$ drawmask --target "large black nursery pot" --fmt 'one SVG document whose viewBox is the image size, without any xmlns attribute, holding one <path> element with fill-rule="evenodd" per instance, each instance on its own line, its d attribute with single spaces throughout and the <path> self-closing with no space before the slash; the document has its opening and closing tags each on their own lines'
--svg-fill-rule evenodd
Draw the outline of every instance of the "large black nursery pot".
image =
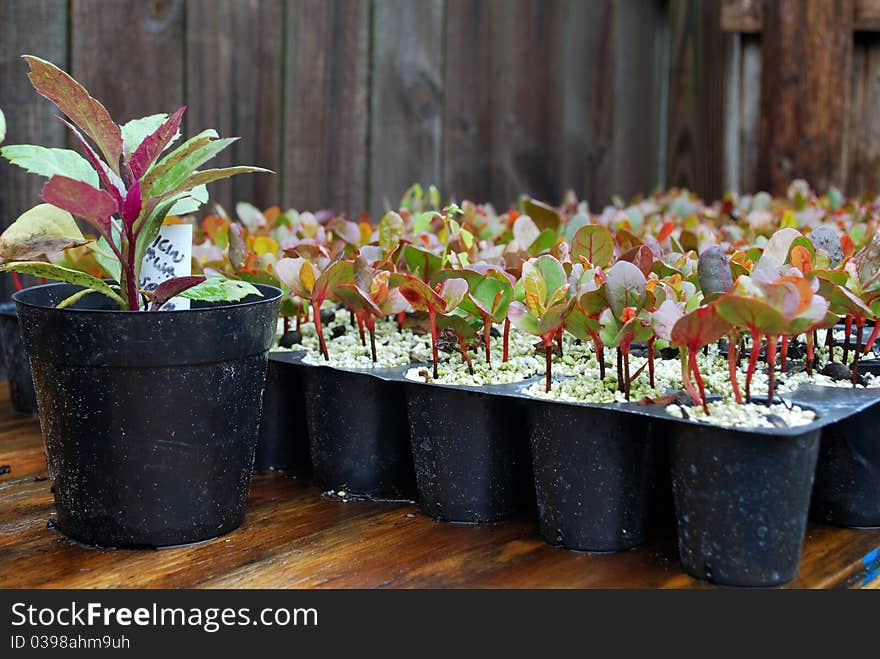
<svg viewBox="0 0 880 659">
<path fill-rule="evenodd" d="M 541 534 L 548 543 L 575 550 L 598 552 L 609 552 L 629 549 L 645 543 L 651 533 L 660 496 L 657 475 L 659 451 L 665 449 L 658 429 L 664 425 L 659 419 L 598 407 L 541 401 L 529 404 L 531 446 Z"/>
<path fill-rule="evenodd" d="M 254 466 L 256 473 L 271 469 L 285 471 L 288 475 L 298 478 L 309 478 L 312 472 L 304 391 L 304 371 L 308 366 L 281 360 L 290 353 L 281 353 L 281 357 L 275 359 L 270 352 L 267 370 L 265 391 Z"/>
<path fill-rule="evenodd" d="M 823 429 L 811 507 L 811 517 L 818 521 L 843 526 L 858 528 L 880 527 L 880 436 L 877 431 L 880 426 L 880 403 L 850 417 L 832 424 Z"/>
<path fill-rule="evenodd" d="M 193 302 L 193 309 L 162 312 L 120 312 L 110 300 L 96 293 L 85 297 L 69 309 L 58 310 L 55 305 L 81 288 L 66 284 L 46 284 L 16 293 L 22 336 L 31 361 L 50 476 L 53 482 L 59 531 L 86 544 L 115 547 L 164 546 L 201 541 L 227 533 L 241 525 L 253 464 L 268 350 L 273 342 L 281 291 L 269 286 L 258 286 L 264 297 L 250 296 L 236 303 L 212 304 Z"/>
<path fill-rule="evenodd" d="M 670 456 L 681 562 L 686 571 L 697 578 L 723 585 L 742 586 L 771 586 L 783 584 L 796 578 L 804 539 L 819 445 L 820 429 L 810 429 L 798 434 L 795 429 L 772 434 L 677 422 L 671 431 Z"/>
<path fill-rule="evenodd" d="M 30 364 L 21 337 L 15 303 L 10 302 L 0 304 L 0 337 L 9 385 L 10 399 L 13 411 L 26 415 L 33 415 L 37 413 L 36 395 L 34 391 Z"/>
<path fill-rule="evenodd" d="M 501 519 L 509 516 L 534 501 L 533 483 L 530 472 L 526 417 L 520 403 L 513 398 L 482 393 L 462 388 L 407 383 L 407 407 L 420 506 L 427 516 L 448 521 L 477 523 Z"/>
<path fill-rule="evenodd" d="M 415 480 L 401 384 L 367 373 L 337 369 L 325 366 L 308 366 L 305 372 L 306 409 L 314 482 L 324 490 L 343 491 L 348 494 L 378 499 L 412 499 L 415 491 Z"/>
</svg>

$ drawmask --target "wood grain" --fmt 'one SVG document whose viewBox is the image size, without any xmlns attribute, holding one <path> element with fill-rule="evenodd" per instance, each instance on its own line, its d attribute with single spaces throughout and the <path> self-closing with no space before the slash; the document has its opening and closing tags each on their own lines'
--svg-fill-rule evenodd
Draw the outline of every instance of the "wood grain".
<svg viewBox="0 0 880 659">
<path fill-rule="evenodd" d="M 184 0 L 117 0 L 109 5 L 102 0 L 70 0 L 71 74 L 105 105 L 114 120 L 121 124 L 131 119 L 162 112 L 172 113 L 184 103 Z"/>
<path fill-rule="evenodd" d="M 380 217 L 388 208 L 395 208 L 402 194 L 412 183 L 419 182 L 426 187 L 431 184 L 442 185 L 442 143 L 444 23 L 444 0 L 378 0 L 374 4 L 371 39 L 373 51 L 371 79 L 370 144 L 370 209 L 374 217 Z"/>
<path fill-rule="evenodd" d="M 21 58 L 21 54 L 35 54 L 62 67 L 67 67 L 67 0 L 4 0 L 0 5 L 0 104 L 7 122 L 6 144 L 38 144 L 51 147 L 64 147 L 66 142 L 64 126 L 53 117 L 57 112 L 53 105 L 35 92 L 27 77 L 28 67 Z M 16 167 L 8 166 L 4 161 L 0 168 L 0 230 L 6 227 L 22 213 L 40 202 L 40 191 L 46 180 Z M 14 290 L 10 274 L 3 272 L 0 276 L 0 299 L 6 300 Z"/>
<path fill-rule="evenodd" d="M 847 192 L 854 195 L 876 193 L 880 188 L 880 124 L 876 120 L 876 109 L 880 103 L 880 34 L 856 34 L 854 46 L 851 80 L 851 94 L 849 106 L 849 117 L 847 179 Z"/>
<path fill-rule="evenodd" d="M 188 0 L 186 7 L 186 93 L 188 127 L 191 134 L 206 128 L 215 128 L 222 137 L 237 136 L 242 138 L 212 161 L 213 166 L 227 166 L 235 164 L 252 164 L 272 169 L 277 175 L 254 175 L 240 176 L 210 185 L 211 198 L 232 212 L 237 201 L 246 201 L 263 208 L 280 203 L 282 146 L 281 139 L 283 86 L 282 65 L 284 14 L 283 0 Z"/>
<path fill-rule="evenodd" d="M 358 214 L 366 207 L 369 45 L 370 3 L 365 0 L 287 0 L 286 16 L 283 198 L 285 206 L 306 209 L 330 208 L 349 214 Z"/>
<path fill-rule="evenodd" d="M 724 182 L 723 163 L 724 130 L 723 123 L 725 100 L 725 49 L 720 30 L 720 0 L 673 0 L 670 4 L 671 49 L 669 95 L 669 112 L 666 166 L 666 184 L 670 186 L 684 186 L 709 199 L 719 198 L 723 192 Z"/>
<path fill-rule="evenodd" d="M 731 32 L 756 33 L 764 29 L 764 14 L 762 0 L 722 0 L 721 26 L 724 31 Z M 855 0 L 853 22 L 854 29 L 860 31 L 880 31 L 880 0 Z"/>
<path fill-rule="evenodd" d="M 553 548 L 541 540 L 533 514 L 507 521 L 475 526 L 435 522 L 421 515 L 416 506 L 407 503 L 349 502 L 326 498 L 309 484 L 275 472 L 254 476 L 244 526 L 229 535 L 196 545 L 157 551 L 117 551 L 92 549 L 68 540 L 46 525 L 55 516 L 37 420 L 11 416 L 5 382 L 0 388 L 0 465 L 9 465 L 12 471 L 0 477 L 0 587 L 41 588 L 468 588 L 709 588 L 684 574 L 679 567 L 671 527 L 660 531 L 656 540 L 642 549 L 614 554 L 590 555 Z M 877 586 L 876 563 L 864 561 L 880 544 L 880 530 L 858 531 L 811 524 L 808 530 L 799 577 L 790 586 L 812 588 Z"/>
<path fill-rule="evenodd" d="M 846 74 L 852 60 L 853 0 L 778 0 L 764 5 L 764 32 L 775 37 L 762 39 L 760 154 L 758 165 L 758 185 L 774 194 L 783 194 L 792 178 L 804 178 L 822 192 L 830 185 L 844 185 L 846 180 L 846 162 L 845 157 L 850 76 Z"/>
</svg>

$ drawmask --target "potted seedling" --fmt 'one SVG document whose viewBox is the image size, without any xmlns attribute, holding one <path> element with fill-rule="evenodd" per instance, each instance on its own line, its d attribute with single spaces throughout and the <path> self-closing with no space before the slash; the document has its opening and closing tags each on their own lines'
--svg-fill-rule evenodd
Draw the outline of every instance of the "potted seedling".
<svg viewBox="0 0 880 659">
<path fill-rule="evenodd" d="M 66 151 L 63 158 L 38 146 L 5 157 L 49 178 L 42 192 L 44 203 L 20 217 L 0 238 L 8 250 L 2 268 L 66 282 L 29 288 L 15 294 L 24 343 L 31 361 L 49 469 L 54 488 L 58 530 L 80 541 L 103 546 L 164 546 L 198 541 L 224 534 L 241 524 L 249 486 L 268 350 L 272 343 L 280 290 L 204 276 L 170 278 L 151 291 L 142 290 L 139 280 L 143 254 L 155 241 L 165 217 L 178 202 L 197 203 L 201 185 L 240 173 L 267 170 L 245 167 L 198 169 L 231 142 L 208 130 L 167 151 L 177 137 L 183 109 L 166 118 L 143 120 L 120 127 L 87 91 L 59 68 L 39 58 L 27 56 L 33 87 L 58 107 L 87 158 Z M 93 246 L 106 270 L 107 279 L 32 258 L 86 242 L 72 216 L 87 222 L 101 237 Z M 165 300 L 178 295 L 191 299 L 194 309 L 154 312 Z"/>
</svg>

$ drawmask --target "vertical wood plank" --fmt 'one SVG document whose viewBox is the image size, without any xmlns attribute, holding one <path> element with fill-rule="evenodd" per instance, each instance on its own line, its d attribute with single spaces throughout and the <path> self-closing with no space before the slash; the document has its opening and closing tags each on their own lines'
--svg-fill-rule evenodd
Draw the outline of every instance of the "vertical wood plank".
<svg viewBox="0 0 880 659">
<path fill-rule="evenodd" d="M 742 35 L 741 40 L 739 74 L 740 81 L 739 92 L 739 156 L 738 160 L 739 170 L 739 191 L 746 193 L 758 191 L 758 172 L 761 92 L 761 50 L 760 37 L 756 35 Z"/>
<path fill-rule="evenodd" d="M 303 209 L 330 208 L 350 214 L 360 213 L 366 206 L 367 158 L 369 34 L 370 6 L 366 0 L 288 0 L 286 24 L 286 56 L 284 129 L 285 137 L 283 198 L 285 205 Z"/>
<path fill-rule="evenodd" d="M 667 185 L 686 186 L 706 198 L 718 198 L 724 191 L 723 163 L 724 130 L 723 125 L 725 97 L 724 79 L 725 65 L 725 51 L 721 33 L 719 0 L 673 0 L 670 4 L 671 45 L 667 162 Z"/>
<path fill-rule="evenodd" d="M 477 201 L 490 201 L 492 191 L 490 165 L 492 159 L 491 124 L 494 92 L 490 84 L 493 74 L 493 27 L 490 5 L 482 0 L 447 0 L 446 17 L 445 106 L 443 122 L 443 193 L 455 195 L 457 199 L 468 198 Z"/>
<path fill-rule="evenodd" d="M 268 175 L 239 176 L 210 185 L 211 198 L 231 211 L 237 201 L 251 202 L 262 208 L 280 203 L 282 143 L 280 138 L 282 118 L 283 0 L 188 0 L 186 7 L 186 88 L 187 116 L 190 133 L 213 127 L 223 136 L 238 136 L 242 138 L 211 162 L 213 166 L 226 166 L 234 164 L 255 164 L 279 172 L 276 176 Z"/>
<path fill-rule="evenodd" d="M 562 97 L 562 114 L 555 157 L 559 158 L 559 174 L 561 191 L 571 188 L 595 210 L 606 204 L 614 193 L 614 179 L 620 172 L 614 170 L 614 155 L 616 150 L 624 148 L 629 138 L 621 136 L 614 138 L 614 116 L 616 100 L 617 75 L 626 75 L 621 62 L 614 60 L 615 49 L 619 46 L 616 34 L 614 2 L 585 3 L 574 0 L 565 3 L 561 40 L 561 87 L 548 91 Z"/>
<path fill-rule="evenodd" d="M 67 68 L 67 0 L 3 0 L 0 4 L 0 107 L 4 112 L 7 124 L 6 144 L 35 144 L 58 147 L 65 146 L 65 128 L 53 117 L 57 112 L 50 102 L 41 98 L 33 89 L 26 75 L 29 67 L 19 58 L 23 54 L 34 54 L 49 60 L 63 68 Z M 37 204 L 44 179 L 4 163 L 0 167 L 0 227 L 5 228 L 24 211 Z M 6 300 L 13 291 L 10 274 L 2 273 L 0 277 L 0 299 Z"/>
<path fill-rule="evenodd" d="M 872 34 L 857 34 L 854 48 L 851 84 L 850 119 L 848 139 L 848 172 L 847 191 L 852 195 L 877 194 L 880 190 L 880 123 L 876 118 L 876 110 L 880 103 L 880 35 Z"/>
<path fill-rule="evenodd" d="M 184 0 L 115 0 L 112 4 L 101 0 L 71 0 L 71 73 L 97 98 L 101 100 L 118 124 L 134 118 L 162 112 L 173 112 L 184 103 Z"/>
<path fill-rule="evenodd" d="M 657 170 L 660 122 L 660 100 L 663 94 L 664 72 L 654 65 L 662 56 L 663 45 L 658 36 L 658 29 L 662 22 L 663 4 L 655 0 L 617 0 L 615 4 L 614 29 L 615 36 L 613 77 L 614 105 L 612 117 L 613 131 L 611 174 L 612 186 L 610 192 L 626 199 L 638 194 L 649 194 L 657 184 Z M 604 203 L 608 202 L 606 190 L 605 196 L 599 195 L 597 201 Z M 596 67 L 598 62 L 588 64 Z M 600 68 L 599 75 L 604 73 Z"/>
<path fill-rule="evenodd" d="M 441 185 L 443 82 L 443 34 L 444 0 L 375 0 L 372 27 L 372 47 L 370 151 L 370 208 L 375 218 L 381 215 L 387 206 L 394 207 L 404 190 L 414 182 Z"/>
<path fill-rule="evenodd" d="M 816 188 L 823 190 L 830 184 L 844 185 L 846 178 L 845 143 L 850 81 L 849 69 L 852 58 L 854 0 L 773 0 L 763 5 L 764 24 L 762 54 L 759 184 L 774 193 L 783 193 L 792 178 L 805 178 Z"/>
</svg>

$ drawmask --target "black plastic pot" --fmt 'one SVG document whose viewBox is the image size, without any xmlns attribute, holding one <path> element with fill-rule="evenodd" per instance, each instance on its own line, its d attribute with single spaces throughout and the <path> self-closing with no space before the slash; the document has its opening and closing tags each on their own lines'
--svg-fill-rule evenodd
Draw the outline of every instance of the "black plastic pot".
<svg viewBox="0 0 880 659">
<path fill-rule="evenodd" d="M 49 284 L 15 293 L 23 339 L 32 365 L 49 470 L 54 487 L 58 530 L 83 543 L 104 546 L 164 546 L 195 542 L 221 535 L 241 525 L 251 476 L 268 351 L 273 341 L 281 291 L 270 286 L 258 286 L 265 297 L 252 296 L 237 303 L 208 305 L 194 302 L 193 309 L 167 312 L 123 312 L 97 293 L 85 297 L 70 309 L 58 310 L 53 307 L 80 288 L 66 284 Z"/>
<path fill-rule="evenodd" d="M 811 517 L 818 521 L 843 526 L 858 528 L 880 527 L 880 437 L 877 432 L 880 425 L 880 405 L 876 405 L 846 419 L 830 425 L 823 429 L 811 507 Z"/>
<path fill-rule="evenodd" d="M 536 402 L 529 405 L 531 445 L 541 533 L 548 543 L 575 550 L 605 552 L 625 550 L 645 543 L 651 531 L 658 501 L 657 466 L 658 442 L 655 431 L 661 422 L 650 417 L 621 414 L 616 410 L 547 402 Z"/>
<path fill-rule="evenodd" d="M 37 413 L 37 404 L 33 384 L 30 364 L 21 337 L 15 303 L 0 303 L 0 343 L 2 347 L 10 393 L 10 399 L 13 411 L 25 415 L 33 415 Z"/>
<path fill-rule="evenodd" d="M 678 541 L 681 561 L 688 574 L 717 584 L 740 586 L 771 586 L 785 583 L 796 577 L 802 549 L 819 444 L 820 430 L 812 429 L 799 434 L 791 430 L 774 435 L 691 424 L 676 424 L 670 442 L 673 486 L 678 527 Z"/>
<path fill-rule="evenodd" d="M 299 364 L 273 359 L 271 353 L 267 370 L 265 391 L 254 466 L 256 472 L 272 469 L 285 471 L 288 475 L 298 478 L 309 478 L 312 473 L 306 414 L 303 370 L 308 367 Z"/>
<path fill-rule="evenodd" d="M 449 521 L 475 523 L 496 520 L 509 516 L 534 500 L 533 482 L 531 477 L 527 433 L 527 420 L 520 404 L 516 400 L 458 388 L 415 384 L 408 384 L 407 389 L 407 406 L 418 490 L 418 502 L 425 515 Z"/>
<path fill-rule="evenodd" d="M 305 371 L 306 410 L 314 481 L 323 490 L 343 491 L 348 494 L 379 499 L 413 499 L 415 491 L 415 479 L 401 385 L 368 374 L 319 366 L 308 366 Z"/>
</svg>

